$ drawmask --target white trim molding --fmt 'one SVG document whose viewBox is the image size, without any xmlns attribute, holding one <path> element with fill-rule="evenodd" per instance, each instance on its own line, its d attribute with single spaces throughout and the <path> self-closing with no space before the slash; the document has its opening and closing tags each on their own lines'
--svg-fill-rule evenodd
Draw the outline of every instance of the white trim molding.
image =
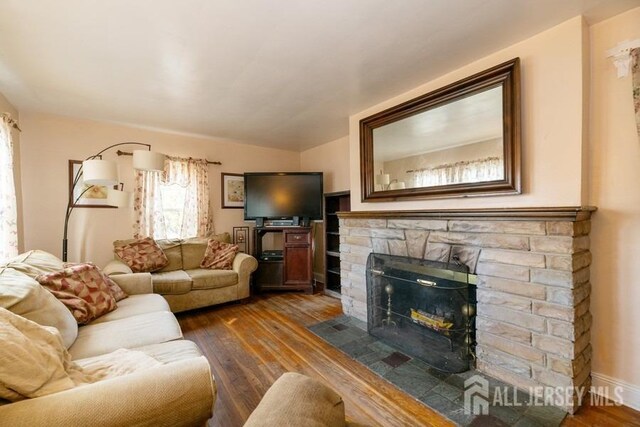
<svg viewBox="0 0 640 427">
<path fill-rule="evenodd" d="M 607 394 L 608 398 L 636 410 L 640 410 L 640 386 L 628 383 L 622 380 L 598 373 L 592 372 L 592 387 L 597 391 L 600 387 L 609 390 Z M 614 393 L 613 391 L 617 386 L 621 393 Z M 615 399 L 617 394 L 622 399 Z"/>
</svg>

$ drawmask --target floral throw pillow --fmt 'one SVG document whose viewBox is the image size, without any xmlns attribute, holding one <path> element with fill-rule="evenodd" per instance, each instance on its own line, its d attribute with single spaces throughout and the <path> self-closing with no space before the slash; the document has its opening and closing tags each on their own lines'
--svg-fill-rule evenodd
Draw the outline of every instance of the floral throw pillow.
<svg viewBox="0 0 640 427">
<path fill-rule="evenodd" d="M 233 261 L 238 251 L 238 245 L 236 245 L 225 243 L 212 239 L 211 238 L 208 242 L 204 257 L 200 265 L 201 268 L 227 270 L 231 270 L 233 265 Z"/>
<path fill-rule="evenodd" d="M 93 264 L 80 264 L 65 268 L 60 271 L 37 276 L 36 280 L 58 299 L 67 306 L 79 324 L 85 324 L 117 308 L 115 299 L 111 294 L 109 287 L 102 272 Z"/>
<path fill-rule="evenodd" d="M 114 249 L 115 254 L 125 263 L 129 266 L 134 273 L 139 272 L 152 272 L 161 269 L 168 264 L 169 260 L 161 248 L 153 239 L 148 237 L 136 240 L 129 243 L 115 246 Z"/>
<path fill-rule="evenodd" d="M 121 300 L 127 298 L 128 296 L 120 286 L 107 275 L 102 272 L 101 270 L 96 267 L 103 277 L 109 288 L 111 295 L 115 298 L 116 302 Z M 65 268 L 87 264 L 91 265 L 95 267 L 94 263 L 64 263 L 63 266 Z"/>
</svg>

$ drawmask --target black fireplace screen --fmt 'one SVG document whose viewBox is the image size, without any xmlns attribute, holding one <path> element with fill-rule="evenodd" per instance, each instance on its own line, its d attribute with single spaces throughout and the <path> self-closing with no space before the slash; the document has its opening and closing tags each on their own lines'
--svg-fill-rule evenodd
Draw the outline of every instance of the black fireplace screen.
<svg viewBox="0 0 640 427">
<path fill-rule="evenodd" d="M 475 340 L 475 287 L 469 285 L 475 277 L 469 274 L 467 265 L 437 262 L 412 258 L 372 253 L 368 259 L 367 266 L 368 330 L 370 334 L 413 356 L 423 360 L 437 369 L 447 372 L 463 372 L 469 369 Z"/>
</svg>

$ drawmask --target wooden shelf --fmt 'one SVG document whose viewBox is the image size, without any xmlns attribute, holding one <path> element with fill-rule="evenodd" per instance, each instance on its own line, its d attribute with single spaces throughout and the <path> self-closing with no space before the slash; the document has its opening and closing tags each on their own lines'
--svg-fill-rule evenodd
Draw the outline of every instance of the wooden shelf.
<svg viewBox="0 0 640 427">
<path fill-rule="evenodd" d="M 350 211 L 350 192 L 343 192 L 329 193 L 324 195 L 324 211 L 325 243 L 326 247 L 325 252 L 325 293 L 335 296 L 339 296 L 341 284 L 340 271 L 340 253 L 338 245 L 339 227 L 338 212 L 346 212 Z"/>
</svg>

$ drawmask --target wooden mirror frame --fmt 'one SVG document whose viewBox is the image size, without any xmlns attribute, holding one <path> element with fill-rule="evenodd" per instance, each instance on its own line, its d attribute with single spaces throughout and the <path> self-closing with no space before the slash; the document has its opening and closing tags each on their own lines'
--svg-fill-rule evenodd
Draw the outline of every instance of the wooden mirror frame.
<svg viewBox="0 0 640 427">
<path fill-rule="evenodd" d="M 520 59 L 516 58 L 509 61 L 408 101 L 360 120 L 360 161 L 362 202 L 381 202 L 410 199 L 422 199 L 515 194 L 521 194 L 521 148 L 520 125 Z M 438 186 L 375 191 L 374 172 L 373 130 L 377 128 L 412 116 L 465 97 L 499 84 L 503 89 L 503 132 L 504 178 L 500 180 L 470 183 L 463 183 Z"/>
</svg>

